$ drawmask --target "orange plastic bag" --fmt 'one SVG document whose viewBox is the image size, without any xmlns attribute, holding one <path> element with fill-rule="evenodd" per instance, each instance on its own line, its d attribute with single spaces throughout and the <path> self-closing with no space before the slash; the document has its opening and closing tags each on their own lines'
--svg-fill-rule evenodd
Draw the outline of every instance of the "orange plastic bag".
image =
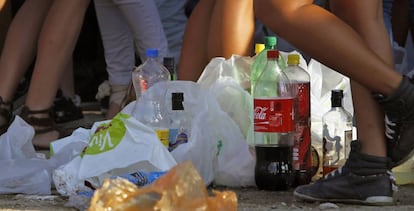
<svg viewBox="0 0 414 211">
<path fill-rule="evenodd" d="M 105 181 L 102 187 L 96 191 L 91 201 L 88 211 L 119 210 L 125 211 L 142 210 L 219 210 L 228 211 L 237 210 L 237 197 L 235 192 L 229 191 L 212 191 L 212 195 L 208 192 L 201 177 L 191 162 L 185 162 L 176 166 L 149 186 L 143 188 L 139 188 L 125 179 L 119 178 Z"/>
</svg>

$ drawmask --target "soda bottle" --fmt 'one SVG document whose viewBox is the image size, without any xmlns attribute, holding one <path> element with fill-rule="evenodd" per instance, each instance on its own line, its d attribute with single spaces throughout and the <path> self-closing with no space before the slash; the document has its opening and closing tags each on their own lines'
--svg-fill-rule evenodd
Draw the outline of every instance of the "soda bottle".
<svg viewBox="0 0 414 211">
<path fill-rule="evenodd" d="M 254 95 L 253 91 L 257 80 L 264 68 L 267 62 L 267 51 L 270 50 L 276 50 L 277 38 L 276 36 L 266 36 L 264 46 L 265 44 L 265 48 L 255 55 L 255 57 L 251 67 L 251 74 L 250 78 L 251 84 L 250 92 L 253 96 Z M 282 56 L 280 56 L 278 60 L 279 67 L 282 69 L 286 66 Z M 255 52 L 259 51 L 261 46 L 257 46 L 258 48 L 257 50 L 255 45 Z"/>
<path fill-rule="evenodd" d="M 178 145 L 189 142 L 188 141 L 189 124 L 188 118 L 190 118 L 186 115 L 183 104 L 184 98 L 184 93 L 182 92 L 172 92 L 171 95 L 171 110 L 169 110 L 169 114 L 171 121 L 169 139 L 170 137 L 169 144 L 169 151 L 173 151 Z"/>
<path fill-rule="evenodd" d="M 295 171 L 295 177 L 294 186 L 307 184 L 310 183 L 312 176 L 312 163 L 311 138 L 310 115 L 310 75 L 302 68 L 299 65 L 300 58 L 298 54 L 288 54 L 287 68 L 284 71 L 288 77 L 293 87 L 296 103 L 295 132 L 295 136 L 293 150 L 294 154 L 293 159 L 293 167 Z"/>
<path fill-rule="evenodd" d="M 165 81 L 170 80 L 170 74 L 166 67 L 157 61 L 158 55 L 158 49 L 147 49 L 146 54 L 147 58 L 144 63 L 135 68 L 132 73 L 132 80 L 136 95 L 136 99 L 139 100 L 139 97 L 150 87 L 154 84 L 160 81 Z"/>
<path fill-rule="evenodd" d="M 261 52 L 265 49 L 265 47 L 264 43 L 256 43 L 255 46 L 255 53 L 254 57 L 255 57 Z"/>
<path fill-rule="evenodd" d="M 270 190 L 285 190 L 290 187 L 293 179 L 292 158 L 292 151 L 294 136 L 294 97 L 290 81 L 283 71 L 280 70 L 278 63 L 279 52 L 276 50 L 270 50 L 266 52 L 267 54 L 267 63 L 257 81 L 254 91 L 254 141 L 256 153 L 255 178 L 256 185 L 259 189 Z"/>
<path fill-rule="evenodd" d="M 174 57 L 164 57 L 163 60 L 163 64 L 167 69 L 169 72 L 171 77 L 170 79 L 171 81 L 176 80 L 176 72 L 175 61 Z"/>
<path fill-rule="evenodd" d="M 350 149 L 350 144 L 352 140 L 353 127 L 352 124 L 352 115 L 344 109 L 342 105 L 343 97 L 343 90 L 331 90 L 331 108 L 328 112 L 323 115 L 322 120 L 323 132 L 322 130 L 323 140 L 323 176 L 343 165 L 348 157 Z"/>
</svg>

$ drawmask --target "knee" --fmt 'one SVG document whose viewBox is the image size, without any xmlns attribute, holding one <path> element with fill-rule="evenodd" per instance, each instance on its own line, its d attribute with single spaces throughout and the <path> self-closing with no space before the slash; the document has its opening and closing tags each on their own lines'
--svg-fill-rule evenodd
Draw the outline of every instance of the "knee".
<svg viewBox="0 0 414 211">
<path fill-rule="evenodd" d="M 272 5 L 272 1 L 265 1 L 255 0 L 254 3 L 254 13 L 256 18 L 260 20 L 261 23 L 270 28 L 273 32 L 277 33 L 281 30 L 283 30 L 283 26 L 286 24 L 287 20 L 287 11 L 278 7 L 274 5 Z"/>
</svg>

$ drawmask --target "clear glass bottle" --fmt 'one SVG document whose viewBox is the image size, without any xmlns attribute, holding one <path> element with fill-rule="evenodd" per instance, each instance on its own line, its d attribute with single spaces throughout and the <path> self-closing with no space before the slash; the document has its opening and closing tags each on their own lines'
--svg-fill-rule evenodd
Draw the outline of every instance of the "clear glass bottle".
<svg viewBox="0 0 414 211">
<path fill-rule="evenodd" d="M 295 171 L 295 180 L 293 185 L 295 186 L 307 184 L 311 182 L 312 174 L 313 170 L 312 169 L 311 134 L 310 103 L 310 76 L 306 70 L 299 66 L 300 60 L 300 56 L 297 54 L 289 54 L 287 63 L 288 65 L 284 71 L 288 77 L 293 87 L 296 101 L 295 133 L 294 145 L 293 149 L 294 153 L 293 162 L 293 167 Z"/>
<path fill-rule="evenodd" d="M 336 89 L 331 91 L 331 108 L 328 112 L 323 115 L 322 120 L 323 132 L 322 130 L 323 140 L 323 176 L 343 165 L 348 157 L 350 149 L 350 144 L 352 140 L 353 125 L 352 124 L 352 116 L 349 112 L 344 109 L 342 104 L 343 98 L 343 90 Z"/>
<path fill-rule="evenodd" d="M 136 95 L 136 99 L 139 100 L 139 97 L 149 88 L 156 83 L 160 81 L 168 81 L 171 77 L 169 72 L 167 68 L 157 60 L 158 56 L 158 49 L 147 49 L 146 54 L 147 58 L 144 63 L 135 68 L 132 73 L 132 80 Z"/>
<path fill-rule="evenodd" d="M 268 190 L 285 190 L 289 188 L 293 179 L 292 158 L 292 151 L 294 136 L 294 97 L 292 88 L 289 80 L 283 71 L 280 70 L 278 63 L 279 51 L 270 49 L 267 53 L 267 63 L 257 81 L 254 91 L 254 139 L 256 154 L 255 179 L 258 188 Z"/>
<path fill-rule="evenodd" d="M 189 125 L 188 126 L 189 121 L 183 106 L 184 97 L 184 93 L 182 92 L 172 92 L 171 95 L 171 110 L 169 110 L 169 116 L 171 120 L 169 138 L 170 138 L 169 143 L 169 151 L 173 151 L 178 145 L 189 142 L 188 141 Z"/>
</svg>

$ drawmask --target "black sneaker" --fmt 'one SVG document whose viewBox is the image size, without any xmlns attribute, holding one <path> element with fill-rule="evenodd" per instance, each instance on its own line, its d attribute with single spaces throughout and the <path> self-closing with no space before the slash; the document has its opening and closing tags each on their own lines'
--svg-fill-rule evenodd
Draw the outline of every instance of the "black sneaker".
<svg viewBox="0 0 414 211">
<path fill-rule="evenodd" d="M 83 114 L 81 109 L 80 106 L 75 105 L 71 98 L 66 98 L 62 96 L 55 99 L 54 104 L 54 109 L 53 107 L 55 122 L 59 124 L 64 123 L 65 123 L 81 119 L 83 118 Z"/>
<path fill-rule="evenodd" d="M 371 205 L 389 205 L 394 203 L 393 197 L 393 193 L 396 189 L 395 180 L 389 168 L 389 158 L 372 156 L 360 153 L 357 141 L 353 141 L 350 155 L 344 166 L 341 167 L 312 184 L 297 187 L 294 192 L 295 199 L 314 202 L 328 202 L 351 203 Z"/>
<path fill-rule="evenodd" d="M 413 79 L 409 79 L 408 77 L 404 76 L 402 81 L 399 87 L 392 95 L 385 97 L 381 95 L 374 95 L 374 96 L 382 107 L 385 113 L 385 132 L 387 143 L 387 151 L 388 157 L 390 157 L 392 162 L 391 167 L 394 167 L 400 165 L 414 155 L 414 86 Z"/>
</svg>

